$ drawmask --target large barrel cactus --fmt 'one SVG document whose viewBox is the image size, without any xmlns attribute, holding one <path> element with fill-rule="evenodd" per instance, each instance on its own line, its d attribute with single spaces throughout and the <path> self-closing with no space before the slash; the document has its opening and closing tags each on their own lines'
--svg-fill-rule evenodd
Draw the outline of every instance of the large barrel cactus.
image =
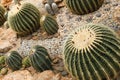
<svg viewBox="0 0 120 80">
<path fill-rule="evenodd" d="M 7 56 L 6 59 L 6 63 L 11 70 L 16 71 L 14 70 L 19 70 L 22 66 L 22 58 L 19 54 L 19 53 L 15 51 L 11 51 Z"/>
<path fill-rule="evenodd" d="M 4 23 L 5 21 L 4 12 L 5 14 L 5 9 L 0 3 L 0 25 L 1 27 Z"/>
<path fill-rule="evenodd" d="M 71 74 L 79 80 L 112 80 L 117 76 L 120 71 L 120 40 L 119 38 L 110 28 L 103 25 L 95 24 L 89 24 L 80 27 L 71 33 L 67 40 L 65 44 L 64 51 L 64 62 L 67 69 Z"/>
<path fill-rule="evenodd" d="M 58 27 L 57 21 L 51 16 L 49 15 L 43 15 L 40 20 L 41 27 L 43 27 L 43 28 L 47 33 L 52 35 L 53 34 L 57 33 L 59 28 Z"/>
<path fill-rule="evenodd" d="M 21 3 L 21 5 L 17 5 L 12 8 L 12 9 L 8 14 L 8 23 L 11 28 L 19 35 L 23 36 L 34 32 L 39 28 L 40 20 L 40 13 L 38 9 L 33 5 L 30 3 Z"/>
<path fill-rule="evenodd" d="M 33 47 L 35 48 L 32 49 L 32 55 L 31 53 L 30 58 L 31 64 L 36 71 L 41 72 L 45 70 L 47 70 L 52 69 L 51 60 L 47 51 L 44 47 L 37 45 Z"/>
<path fill-rule="evenodd" d="M 105 0 L 65 0 L 65 2 L 67 6 L 73 13 L 80 14 L 87 14 L 97 10 L 100 8 L 104 1 Z"/>
</svg>

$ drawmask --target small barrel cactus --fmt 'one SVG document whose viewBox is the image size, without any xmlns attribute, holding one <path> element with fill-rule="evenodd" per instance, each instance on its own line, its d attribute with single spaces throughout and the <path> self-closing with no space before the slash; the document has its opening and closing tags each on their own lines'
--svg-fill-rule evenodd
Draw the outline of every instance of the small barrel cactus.
<svg viewBox="0 0 120 80">
<path fill-rule="evenodd" d="M 48 15 L 43 15 L 40 20 L 41 27 L 43 27 L 43 28 L 47 33 L 51 35 L 57 33 L 59 28 L 58 29 L 58 25 L 56 21 L 52 16 Z"/>
<path fill-rule="evenodd" d="M 19 70 L 22 66 L 22 58 L 18 52 L 16 51 L 12 51 L 7 55 L 6 59 L 6 63 L 11 70 L 16 71 L 14 70 Z"/>
<path fill-rule="evenodd" d="M 4 12 L 5 14 L 5 9 L 1 4 L 0 7 L 0 25 L 1 27 L 4 23 L 5 21 Z"/>
<path fill-rule="evenodd" d="M 8 70 L 9 69 L 5 67 L 0 70 L 0 75 L 4 75 L 7 74 Z"/>
<path fill-rule="evenodd" d="M 4 65 L 5 63 L 5 56 L 0 56 L 0 65 Z"/>
<path fill-rule="evenodd" d="M 36 31 L 37 30 L 38 30 L 40 23 L 40 13 L 38 9 L 33 5 L 30 3 L 22 3 L 22 4 L 18 6 L 19 5 L 14 6 L 10 12 L 9 10 L 8 17 L 8 23 L 9 25 L 18 35 L 23 36 L 27 35 Z"/>
<path fill-rule="evenodd" d="M 104 1 L 105 0 L 65 0 L 65 2 L 67 6 L 73 13 L 80 14 L 87 14 L 97 10 L 101 7 Z"/>
<path fill-rule="evenodd" d="M 112 80 L 117 76 L 120 71 L 120 40 L 116 33 L 110 29 L 110 28 L 103 25 L 95 24 L 89 24 L 80 27 L 71 33 L 68 38 L 65 44 L 63 56 L 64 58 L 64 62 L 67 69 L 71 74 L 79 80 Z"/>
<path fill-rule="evenodd" d="M 52 71 L 51 59 L 47 51 L 44 47 L 38 45 L 34 46 L 34 48 L 32 50 L 32 55 L 31 53 L 30 58 L 31 64 L 36 71 L 41 72 L 45 70 L 50 70 L 51 69 Z"/>
<path fill-rule="evenodd" d="M 22 63 L 23 67 L 26 68 L 31 66 L 30 60 L 29 56 L 25 56 L 27 57 L 23 58 Z"/>
</svg>

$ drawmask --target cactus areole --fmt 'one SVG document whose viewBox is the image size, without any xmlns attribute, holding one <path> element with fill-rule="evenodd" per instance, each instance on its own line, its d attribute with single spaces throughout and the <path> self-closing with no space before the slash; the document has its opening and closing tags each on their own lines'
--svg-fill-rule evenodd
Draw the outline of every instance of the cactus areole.
<svg viewBox="0 0 120 80">
<path fill-rule="evenodd" d="M 17 5 L 13 6 L 13 8 L 11 10 L 8 14 L 8 23 L 9 25 L 17 34 L 21 35 L 25 35 L 35 32 L 37 30 L 38 30 L 40 23 L 40 13 L 38 9 L 33 5 L 30 3 L 21 3 L 21 5 Z"/>
<path fill-rule="evenodd" d="M 87 14 L 97 10 L 101 7 L 104 1 L 105 0 L 65 0 L 65 2 L 68 8 L 74 13 L 78 14 L 82 14 L 83 16 L 83 14 Z"/>
<path fill-rule="evenodd" d="M 110 28 L 103 25 L 95 24 L 89 24 L 80 27 L 72 32 L 69 36 L 65 44 L 64 48 L 64 52 L 63 54 L 64 58 L 64 62 L 67 69 L 76 79 L 81 80 L 110 80 L 116 78 L 116 77 L 120 71 L 120 40 L 116 34 Z"/>
</svg>

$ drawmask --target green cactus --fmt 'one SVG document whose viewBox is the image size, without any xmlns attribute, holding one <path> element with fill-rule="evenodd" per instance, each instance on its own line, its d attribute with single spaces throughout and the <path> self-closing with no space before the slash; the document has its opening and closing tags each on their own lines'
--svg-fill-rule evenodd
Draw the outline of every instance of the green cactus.
<svg viewBox="0 0 120 80">
<path fill-rule="evenodd" d="M 68 8 L 74 13 L 78 14 L 82 14 L 83 16 L 83 14 L 87 14 L 97 10 L 101 7 L 104 1 L 105 0 L 65 0 L 65 2 Z"/>
<path fill-rule="evenodd" d="M 5 63 L 5 56 L 0 56 L 0 65 L 4 65 Z"/>
<path fill-rule="evenodd" d="M 0 3 L 0 26 L 2 26 L 4 24 L 5 20 L 4 16 L 5 10 L 5 9 Z"/>
<path fill-rule="evenodd" d="M 7 74 L 8 70 L 9 69 L 5 67 L 0 70 L 0 75 L 4 75 Z"/>
<path fill-rule="evenodd" d="M 6 63 L 11 70 L 16 71 L 14 70 L 19 70 L 22 66 L 22 58 L 18 52 L 16 51 L 12 51 L 7 55 L 6 59 Z"/>
<path fill-rule="evenodd" d="M 38 9 L 33 5 L 29 3 L 22 3 L 19 7 L 18 5 L 14 6 L 14 7 L 10 12 L 9 10 L 8 16 L 9 14 L 8 19 L 8 23 L 11 28 L 19 35 L 24 36 L 34 32 L 38 30 L 40 22 L 40 13 Z"/>
<path fill-rule="evenodd" d="M 23 67 L 26 68 L 31 66 L 30 60 L 29 56 L 25 56 L 27 57 L 23 58 L 22 63 Z"/>
<path fill-rule="evenodd" d="M 32 55 L 31 53 L 30 58 L 31 64 L 36 71 L 41 72 L 45 70 L 47 70 L 51 69 L 52 71 L 51 59 L 47 51 L 44 47 L 38 45 L 34 46 L 34 48 L 32 50 Z"/>
<path fill-rule="evenodd" d="M 115 78 L 118 74 L 120 71 L 120 40 L 116 33 L 108 27 L 104 26 L 105 25 L 93 24 L 89 24 L 87 25 L 81 26 L 70 34 L 65 44 L 63 56 L 64 56 L 64 63 L 67 69 L 71 74 L 72 75 L 78 80 L 111 80 Z"/>
<path fill-rule="evenodd" d="M 43 27 L 43 28 L 47 33 L 52 35 L 53 34 L 57 33 L 59 28 L 57 22 L 52 16 L 48 15 L 43 15 L 40 20 L 41 27 Z"/>
</svg>

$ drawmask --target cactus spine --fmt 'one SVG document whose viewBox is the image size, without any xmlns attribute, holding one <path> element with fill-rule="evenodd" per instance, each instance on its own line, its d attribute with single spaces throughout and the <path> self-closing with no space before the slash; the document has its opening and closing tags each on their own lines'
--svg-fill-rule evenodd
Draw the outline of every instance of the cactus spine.
<svg viewBox="0 0 120 80">
<path fill-rule="evenodd" d="M 44 47 L 38 45 L 34 46 L 34 48 L 32 50 L 33 55 L 32 53 L 30 56 L 30 58 L 31 64 L 36 71 L 43 72 L 41 71 L 52 69 L 51 60 L 49 55 L 47 51 Z"/>
<path fill-rule="evenodd" d="M 56 21 L 52 16 L 48 15 L 43 15 L 40 20 L 41 27 L 43 27 L 43 28 L 47 33 L 52 35 L 53 34 L 57 33 L 59 28 L 58 29 L 58 25 Z"/>
<path fill-rule="evenodd" d="M 0 7 L 0 26 L 2 26 L 4 24 L 5 20 L 4 16 L 5 10 L 3 6 L 1 4 Z"/>
<path fill-rule="evenodd" d="M 87 14 L 97 10 L 100 8 L 104 1 L 105 0 L 73 0 L 75 1 L 71 0 L 65 0 L 65 2 L 67 6 L 73 13 L 80 14 Z"/>
<path fill-rule="evenodd" d="M 87 24 L 89 25 L 82 26 L 77 29 L 71 33 L 67 40 L 65 44 L 64 51 L 64 62 L 67 69 L 71 74 L 79 80 L 111 80 L 115 78 L 118 74 L 120 71 L 120 40 L 116 34 L 109 28 L 103 25 L 93 24 Z"/>
<path fill-rule="evenodd" d="M 11 70 L 16 71 L 14 70 L 19 70 L 22 66 L 22 58 L 19 54 L 19 53 L 15 51 L 11 51 L 7 56 L 6 61 L 6 63 Z"/>
<path fill-rule="evenodd" d="M 38 9 L 33 5 L 29 3 L 22 3 L 22 4 L 18 6 L 19 5 L 14 6 L 14 8 L 7 14 L 9 15 L 8 18 L 8 23 L 11 28 L 18 34 L 22 36 L 35 32 L 39 27 L 40 21 L 40 13 Z"/>
</svg>

